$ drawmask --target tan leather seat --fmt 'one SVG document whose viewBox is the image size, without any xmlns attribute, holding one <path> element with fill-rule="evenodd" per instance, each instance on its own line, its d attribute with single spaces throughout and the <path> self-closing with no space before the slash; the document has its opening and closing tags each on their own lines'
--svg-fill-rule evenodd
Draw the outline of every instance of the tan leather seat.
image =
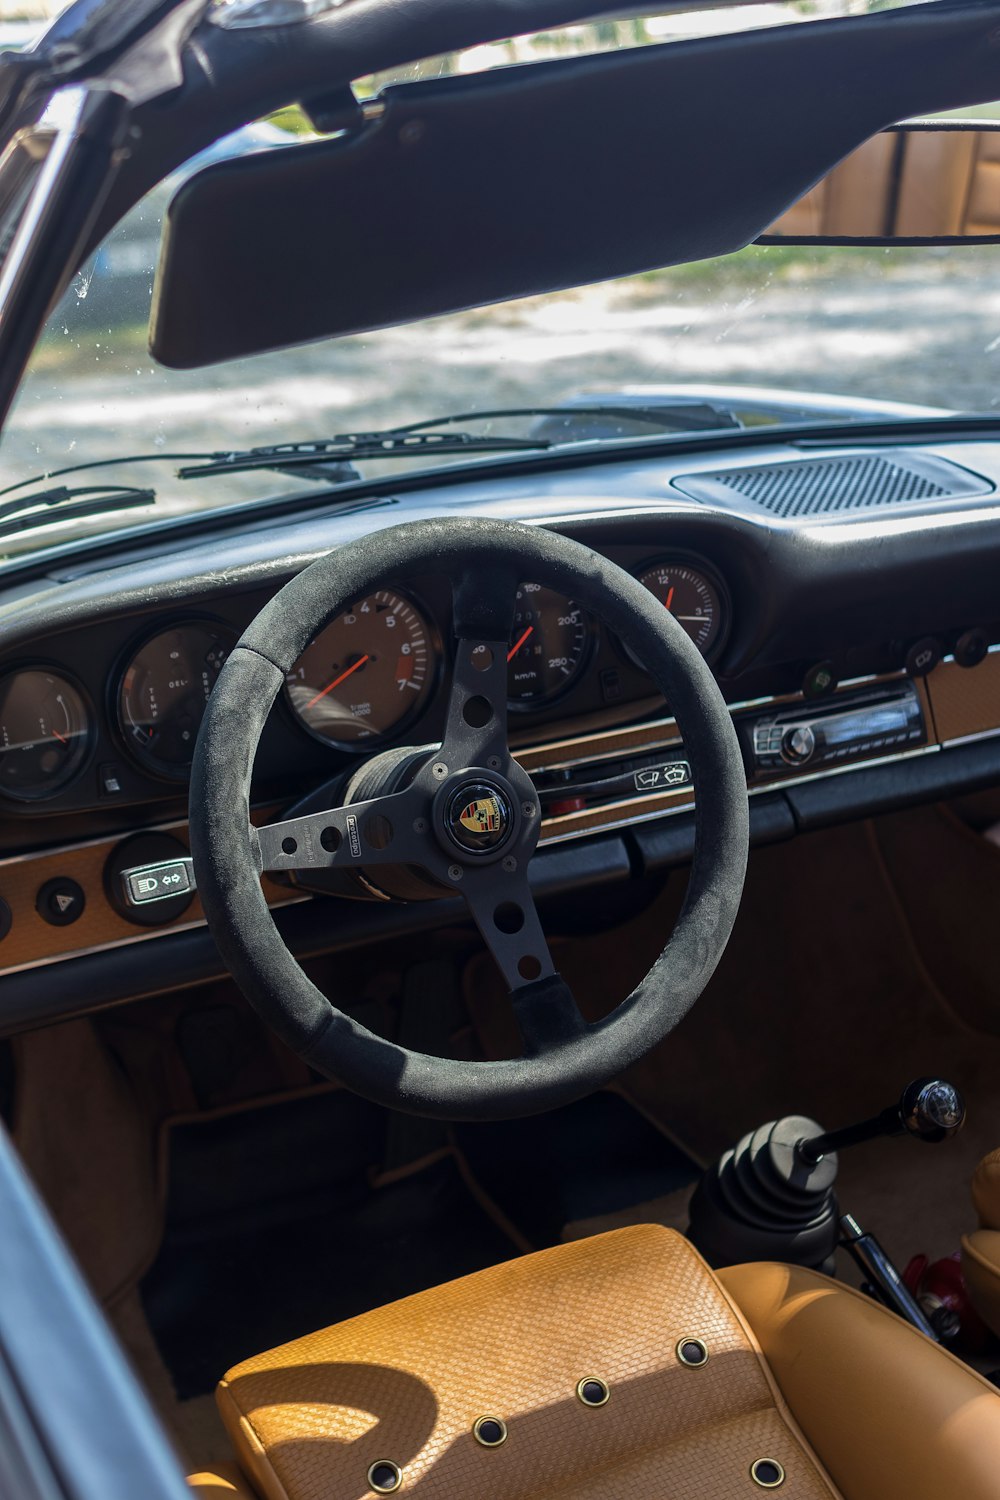
<svg viewBox="0 0 1000 1500">
<path fill-rule="evenodd" d="M 985 1323 L 996 1333 L 1000 1334 L 1000 1148 L 986 1155 L 978 1165 L 972 1180 L 972 1197 L 980 1227 L 961 1239 L 962 1267 L 971 1300 Z"/>
<path fill-rule="evenodd" d="M 402 1491 L 416 1490 L 426 1500 L 573 1496 L 576 1500 L 635 1500 L 636 1495 L 670 1496 L 672 1500 L 728 1500 L 774 1486 L 790 1500 L 943 1500 L 996 1500 L 1000 1495 L 1000 1396 L 984 1379 L 867 1298 L 817 1274 L 777 1265 L 741 1266 L 714 1275 L 681 1235 L 645 1224 L 522 1257 L 287 1344 L 233 1368 L 219 1387 L 219 1406 L 243 1468 L 267 1500 L 361 1500 L 398 1468 Z M 497 1447 L 482 1446 L 473 1435 L 479 1417 L 499 1419 L 507 1436 Z M 603 1405 L 585 1405 L 577 1386 L 589 1377 L 606 1383 L 609 1396 Z M 685 1362 L 699 1342 L 708 1356 L 700 1366 Z"/>
<path fill-rule="evenodd" d="M 250 1486 L 236 1465 L 219 1465 L 215 1472 L 199 1472 L 188 1477 L 188 1485 L 200 1500 L 258 1500 L 256 1493 Z"/>
</svg>

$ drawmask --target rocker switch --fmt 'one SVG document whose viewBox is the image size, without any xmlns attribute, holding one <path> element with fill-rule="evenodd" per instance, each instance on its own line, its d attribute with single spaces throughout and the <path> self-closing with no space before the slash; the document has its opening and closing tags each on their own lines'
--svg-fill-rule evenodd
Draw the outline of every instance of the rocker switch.
<svg viewBox="0 0 1000 1500">
<path fill-rule="evenodd" d="M 136 907 L 189 894 L 194 891 L 196 883 L 191 858 L 179 858 L 169 861 L 127 869 L 121 873 L 122 886 L 126 901 L 131 906 Z"/>
</svg>

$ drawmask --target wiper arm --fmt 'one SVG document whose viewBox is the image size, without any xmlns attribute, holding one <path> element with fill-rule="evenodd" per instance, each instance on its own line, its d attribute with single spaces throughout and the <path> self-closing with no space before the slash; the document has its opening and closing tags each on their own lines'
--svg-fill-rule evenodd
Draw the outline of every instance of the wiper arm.
<svg viewBox="0 0 1000 1500">
<path fill-rule="evenodd" d="M 467 432 L 441 433 L 399 428 L 381 432 L 342 434 L 323 440 L 308 440 L 215 454 L 206 462 L 181 467 L 177 472 L 179 478 L 187 479 L 259 469 L 275 469 L 285 471 L 319 465 L 328 465 L 343 460 L 458 454 L 547 449 L 553 446 L 550 440 L 476 436 Z"/>
<path fill-rule="evenodd" d="M 45 525 L 80 519 L 93 515 L 127 509 L 156 502 L 156 490 L 129 486 L 90 486 L 71 488 L 61 486 L 0 505 L 0 538 Z"/>
<path fill-rule="evenodd" d="M 547 420 L 550 430 L 554 422 L 563 422 L 569 427 L 580 418 L 594 417 L 648 425 L 659 430 L 703 431 L 740 426 L 731 414 L 702 402 L 655 403 L 605 403 L 507 408 L 464 412 L 375 431 L 342 434 L 326 439 L 286 443 L 213 454 L 210 460 L 178 469 L 178 477 L 187 479 L 270 467 L 283 471 L 361 459 L 517 451 L 542 451 L 561 445 L 558 437 L 540 434 L 518 438 L 439 429 L 458 427 L 462 424 L 529 417 Z M 587 441 L 576 434 L 566 441 Z"/>
</svg>

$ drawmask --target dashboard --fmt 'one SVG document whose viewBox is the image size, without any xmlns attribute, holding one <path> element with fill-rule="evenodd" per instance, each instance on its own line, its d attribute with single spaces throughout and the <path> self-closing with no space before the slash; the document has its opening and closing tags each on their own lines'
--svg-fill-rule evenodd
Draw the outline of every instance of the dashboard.
<svg viewBox="0 0 1000 1500">
<path fill-rule="evenodd" d="M 463 472 L 378 488 L 363 499 L 326 493 L 86 543 L 13 572 L 0 597 L 0 1033 L 219 976 L 222 966 L 203 921 L 187 850 L 187 786 L 199 722 L 227 655 L 252 618 L 290 577 L 330 548 L 407 519 L 451 514 L 497 516 L 556 528 L 604 554 L 639 579 L 682 625 L 707 660 L 732 711 L 746 766 L 753 841 L 768 842 L 832 822 L 1000 783 L 1000 513 L 1000 445 L 966 440 L 922 448 L 833 451 L 761 444 L 751 452 L 662 458 L 572 465 L 483 463 Z M 694 843 L 694 800 L 682 729 L 634 656 L 602 622 L 544 584 L 526 577 L 518 587 L 508 653 L 509 732 L 513 751 L 536 785 L 544 814 L 531 874 L 538 899 L 626 883 L 689 861 Z M 431 573 L 389 579 L 334 618 L 294 665 L 265 728 L 255 761 L 252 798 L 255 822 L 333 803 L 348 776 L 376 749 L 437 744 L 442 732 L 450 677 L 451 580 Z M 385 905 L 317 900 L 323 885 L 284 875 L 263 877 L 278 927 L 299 957 L 374 943 L 462 917 L 454 901 Z M 809 470 L 833 505 L 810 502 Z"/>
<path fill-rule="evenodd" d="M 0 678 L 0 798 L 8 814 L 92 807 L 103 799 L 145 800 L 169 783 L 186 783 L 205 705 L 232 646 L 269 594 L 205 600 L 197 613 L 152 614 L 135 626 L 51 641 L 49 654 L 12 666 Z M 304 768 L 324 763 L 314 744 L 344 759 L 397 744 L 430 742 L 440 736 L 445 706 L 451 600 L 447 579 L 428 577 L 403 587 L 392 582 L 352 603 L 310 645 L 288 675 L 281 707 L 262 748 L 262 769 L 297 758 Z M 509 709 L 514 733 L 555 712 L 574 717 L 649 698 L 653 685 L 632 652 L 571 599 L 527 579 L 518 586 L 508 654 Z M 626 548 L 621 559 L 673 614 L 709 660 L 717 656 L 731 625 L 731 608 L 724 583 L 708 562 L 686 553 L 645 557 Z"/>
</svg>

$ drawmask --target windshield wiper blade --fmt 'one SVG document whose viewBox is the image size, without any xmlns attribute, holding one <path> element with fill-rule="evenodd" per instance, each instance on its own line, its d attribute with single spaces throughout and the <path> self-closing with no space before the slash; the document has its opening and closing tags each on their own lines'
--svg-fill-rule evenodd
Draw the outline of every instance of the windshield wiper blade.
<svg viewBox="0 0 1000 1500">
<path fill-rule="evenodd" d="M 324 440 L 308 440 L 215 454 L 206 462 L 181 467 L 177 472 L 178 478 L 187 479 L 258 469 L 273 468 L 283 471 L 346 459 L 385 458 L 482 452 L 538 450 L 553 447 L 551 440 L 476 436 L 467 432 L 449 433 L 426 432 L 410 428 L 400 428 L 367 433 L 343 434 Z"/>
<path fill-rule="evenodd" d="M 185 479 L 264 468 L 274 468 L 282 471 L 336 463 L 343 460 L 519 451 L 543 451 L 560 445 L 560 438 L 549 434 L 554 423 L 562 422 L 570 428 L 582 418 L 597 418 L 648 425 L 659 430 L 706 431 L 740 426 L 730 413 L 700 401 L 670 403 L 603 403 L 516 407 L 464 412 L 374 431 L 341 434 L 325 439 L 293 442 L 213 454 L 210 460 L 178 469 L 178 477 Z M 452 429 L 467 423 L 517 419 L 527 417 L 546 420 L 549 432 L 520 437 L 433 430 L 440 428 Z M 566 441 L 588 441 L 587 437 L 576 433 Z"/>
<path fill-rule="evenodd" d="M 154 503 L 156 499 L 155 489 L 128 486 L 98 486 L 70 487 L 61 486 L 0 505 L 0 538 L 38 527 Z"/>
</svg>

